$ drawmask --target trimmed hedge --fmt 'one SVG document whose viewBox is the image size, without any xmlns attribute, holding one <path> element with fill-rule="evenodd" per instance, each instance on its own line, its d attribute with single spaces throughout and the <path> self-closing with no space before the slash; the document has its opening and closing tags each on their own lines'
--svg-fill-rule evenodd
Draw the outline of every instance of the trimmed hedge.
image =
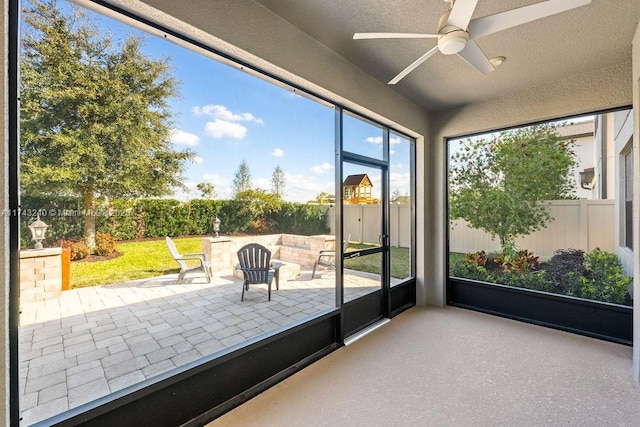
<svg viewBox="0 0 640 427">
<path fill-rule="evenodd" d="M 213 221 L 217 214 L 221 222 L 221 233 L 229 235 L 249 233 L 254 234 L 289 233 L 305 235 L 324 234 L 330 232 L 326 210 L 322 206 L 288 202 L 280 202 L 279 210 L 255 218 L 244 202 L 235 200 L 212 200 L 196 199 L 184 202 L 173 199 L 115 199 L 108 202 L 100 199 L 95 213 L 97 233 L 110 233 L 117 241 L 145 238 L 191 235 L 205 235 L 213 233 Z M 47 238 L 44 242 L 48 247 L 61 240 L 76 240 L 82 238 L 84 218 L 81 199 L 74 197 L 37 197 L 22 195 L 21 237 L 23 248 L 32 245 L 29 229 L 26 227 L 36 218 L 36 212 L 47 212 L 40 218 L 48 224 Z"/>
</svg>

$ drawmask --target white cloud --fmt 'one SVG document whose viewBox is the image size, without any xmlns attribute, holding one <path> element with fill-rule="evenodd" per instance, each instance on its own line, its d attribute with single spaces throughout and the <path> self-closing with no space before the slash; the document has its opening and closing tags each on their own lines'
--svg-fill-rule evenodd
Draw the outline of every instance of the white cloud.
<svg viewBox="0 0 640 427">
<path fill-rule="evenodd" d="M 205 133 L 210 136 L 214 138 L 221 138 L 228 137 L 236 139 L 242 139 L 246 136 L 247 132 L 247 128 L 239 124 L 219 119 L 214 120 L 216 121 L 211 122 L 207 122 L 205 126 Z"/>
<path fill-rule="evenodd" d="M 271 154 L 272 156 L 277 157 L 283 157 L 284 155 L 284 151 L 282 149 L 278 148 L 276 148 Z"/>
<path fill-rule="evenodd" d="M 272 183 L 271 179 L 263 178 L 252 179 L 252 187 L 256 189 L 261 189 L 267 191 L 267 192 L 271 190 L 272 184 Z M 285 177 L 285 189 L 287 183 Z"/>
<path fill-rule="evenodd" d="M 202 175 L 202 179 L 206 182 L 210 182 L 211 183 L 215 186 L 221 185 L 225 185 L 229 182 L 224 178 L 216 174 L 212 174 L 206 173 Z"/>
<path fill-rule="evenodd" d="M 410 194 L 410 173 L 398 173 L 392 172 L 390 175 L 390 188 L 399 190 L 403 194 Z"/>
<path fill-rule="evenodd" d="M 383 140 L 383 136 L 378 136 L 374 137 L 368 137 L 366 138 L 366 142 L 377 145 L 382 144 Z M 389 143 L 391 146 L 400 144 L 402 142 L 400 137 L 392 137 L 389 139 Z"/>
<path fill-rule="evenodd" d="M 187 201 L 191 199 L 197 195 L 196 186 L 197 184 L 194 182 L 186 182 L 184 188 L 177 188 L 170 197 L 182 201 Z"/>
<path fill-rule="evenodd" d="M 194 106 L 192 110 L 196 116 L 208 116 L 214 119 L 206 123 L 205 128 L 205 133 L 214 138 L 222 138 L 227 137 L 235 139 L 242 139 L 246 137 L 248 129 L 237 122 L 251 122 L 261 124 L 265 122 L 251 113 L 235 113 L 229 110 L 226 106 L 209 104 L 204 106 Z"/>
<path fill-rule="evenodd" d="M 390 155 L 394 155 L 396 152 L 396 150 L 389 150 Z"/>
<path fill-rule="evenodd" d="M 304 203 L 315 199 L 316 195 L 323 192 L 334 194 L 334 182 L 330 179 L 325 182 L 317 182 L 308 175 L 302 174 L 292 174 L 285 172 L 284 198 L 288 201 Z M 271 178 L 259 177 L 252 180 L 252 188 L 261 189 L 267 191 L 271 191 L 272 187 L 272 182 Z"/>
<path fill-rule="evenodd" d="M 203 163 L 204 161 L 204 159 L 200 156 L 196 156 L 192 159 L 193 163 L 198 164 L 198 165 Z"/>
<path fill-rule="evenodd" d="M 313 180 L 310 180 L 308 175 L 298 174 L 289 174 L 285 172 L 285 185 L 284 189 L 286 201 L 287 200 L 304 203 L 315 199 L 317 194 L 324 192 L 331 194 L 333 194 L 336 189 L 332 180 L 325 182 L 317 182 Z"/>
<path fill-rule="evenodd" d="M 192 147 L 198 145 L 200 139 L 197 135 L 189 133 L 179 129 L 170 129 L 170 142 L 175 145 L 181 145 L 188 146 Z"/>
<path fill-rule="evenodd" d="M 328 170 L 334 169 L 333 168 L 333 166 L 327 162 L 312 167 L 308 170 L 317 174 L 321 174 Z"/>
<path fill-rule="evenodd" d="M 261 119 L 256 117 L 250 113 L 234 113 L 225 107 L 227 106 L 210 104 L 201 107 L 197 106 L 193 107 L 193 112 L 198 116 L 207 115 L 205 116 L 210 116 L 215 119 L 218 119 L 230 122 L 245 121 L 254 122 L 260 124 L 265 122 Z"/>
</svg>

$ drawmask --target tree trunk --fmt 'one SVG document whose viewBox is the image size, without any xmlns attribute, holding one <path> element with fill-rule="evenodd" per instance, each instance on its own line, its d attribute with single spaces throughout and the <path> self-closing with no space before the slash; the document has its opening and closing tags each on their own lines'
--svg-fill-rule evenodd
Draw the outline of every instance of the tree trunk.
<svg viewBox="0 0 640 427">
<path fill-rule="evenodd" d="M 85 190 L 82 195 L 83 196 L 84 212 L 84 238 L 85 242 L 92 251 L 95 247 L 95 198 L 93 190 Z"/>
</svg>

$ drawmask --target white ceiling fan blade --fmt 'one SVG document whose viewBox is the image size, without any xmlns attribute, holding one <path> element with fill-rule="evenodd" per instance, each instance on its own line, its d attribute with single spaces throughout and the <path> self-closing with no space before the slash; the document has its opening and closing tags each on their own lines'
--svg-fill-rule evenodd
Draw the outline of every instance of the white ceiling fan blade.
<svg viewBox="0 0 640 427">
<path fill-rule="evenodd" d="M 436 38 L 440 35 L 436 34 L 410 33 L 354 33 L 353 38 L 354 40 L 363 39 L 393 39 L 397 38 L 402 39 L 409 39 L 414 38 L 418 39 L 425 38 Z"/>
<path fill-rule="evenodd" d="M 539 3 L 508 11 L 475 19 L 471 21 L 467 29 L 472 39 L 482 37 L 500 31 L 562 12 L 589 4 L 592 0 L 548 0 Z"/>
<path fill-rule="evenodd" d="M 456 0 L 454 3 L 446 24 L 454 26 L 463 30 L 466 30 L 470 22 L 473 13 L 476 7 L 478 0 Z"/>
<path fill-rule="evenodd" d="M 494 70 L 494 67 L 480 48 L 473 40 L 469 40 L 466 45 L 464 49 L 458 53 L 459 56 L 472 66 L 482 73 L 486 74 Z"/>
<path fill-rule="evenodd" d="M 399 81 L 425 61 L 431 56 L 439 50 L 437 46 L 430 50 L 407 67 L 390 81 L 388 84 L 395 84 L 399 82 Z"/>
</svg>

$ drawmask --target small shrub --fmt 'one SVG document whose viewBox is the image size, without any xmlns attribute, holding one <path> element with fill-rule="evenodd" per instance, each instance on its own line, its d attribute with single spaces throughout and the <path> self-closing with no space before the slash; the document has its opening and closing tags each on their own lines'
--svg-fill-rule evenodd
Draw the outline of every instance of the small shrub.
<svg viewBox="0 0 640 427">
<path fill-rule="evenodd" d="M 83 259 L 87 257 L 91 254 L 91 251 L 87 244 L 83 241 L 67 241 L 68 246 L 71 252 L 70 255 L 71 260 L 74 261 Z"/>
<path fill-rule="evenodd" d="M 519 272 L 509 271 L 501 274 L 497 279 L 498 283 L 511 286 L 541 291 L 550 292 L 553 290 L 553 283 L 549 281 L 545 278 L 544 271 L 535 272 L 529 271 L 523 271 Z"/>
<path fill-rule="evenodd" d="M 493 281 L 491 275 L 483 266 L 479 266 L 472 263 L 470 263 L 465 260 L 460 260 L 455 263 L 452 267 L 452 275 L 456 277 L 480 281 L 489 282 Z"/>
<path fill-rule="evenodd" d="M 252 221 L 251 222 L 249 232 L 253 233 L 262 234 L 268 233 L 271 227 L 270 222 L 264 219 L 256 219 Z"/>
<path fill-rule="evenodd" d="M 465 259 L 467 263 L 472 264 L 478 266 L 485 266 L 487 262 L 487 255 L 484 250 L 481 251 L 473 253 L 468 253 L 465 255 Z"/>
<path fill-rule="evenodd" d="M 114 239 L 112 235 L 108 233 L 97 233 L 95 238 L 96 245 L 92 253 L 99 256 L 107 256 L 112 254 L 116 249 L 116 244 Z"/>
<path fill-rule="evenodd" d="M 626 302 L 628 294 L 628 288 L 633 279 L 623 275 L 622 266 L 616 254 L 603 251 L 598 248 L 584 256 L 586 273 L 583 279 L 580 297 L 613 303 L 622 304 Z"/>
<path fill-rule="evenodd" d="M 545 271 L 546 279 L 552 282 L 554 286 L 554 292 L 573 296 L 577 296 L 580 292 L 579 290 L 582 284 L 581 277 L 585 275 L 584 258 L 584 251 L 576 249 L 556 250 L 553 257 L 542 266 Z"/>
<path fill-rule="evenodd" d="M 507 271 L 510 269 L 506 268 L 504 267 L 509 264 L 518 256 L 519 250 L 513 241 L 514 240 L 507 240 L 501 245 L 501 250 L 497 257 L 493 260 L 498 263 Z"/>
<path fill-rule="evenodd" d="M 534 253 L 525 249 L 515 252 L 501 252 L 494 261 L 500 264 L 505 272 L 509 272 L 514 271 L 520 273 L 532 272 L 536 270 L 540 264 L 539 257 L 535 256 Z"/>
</svg>

